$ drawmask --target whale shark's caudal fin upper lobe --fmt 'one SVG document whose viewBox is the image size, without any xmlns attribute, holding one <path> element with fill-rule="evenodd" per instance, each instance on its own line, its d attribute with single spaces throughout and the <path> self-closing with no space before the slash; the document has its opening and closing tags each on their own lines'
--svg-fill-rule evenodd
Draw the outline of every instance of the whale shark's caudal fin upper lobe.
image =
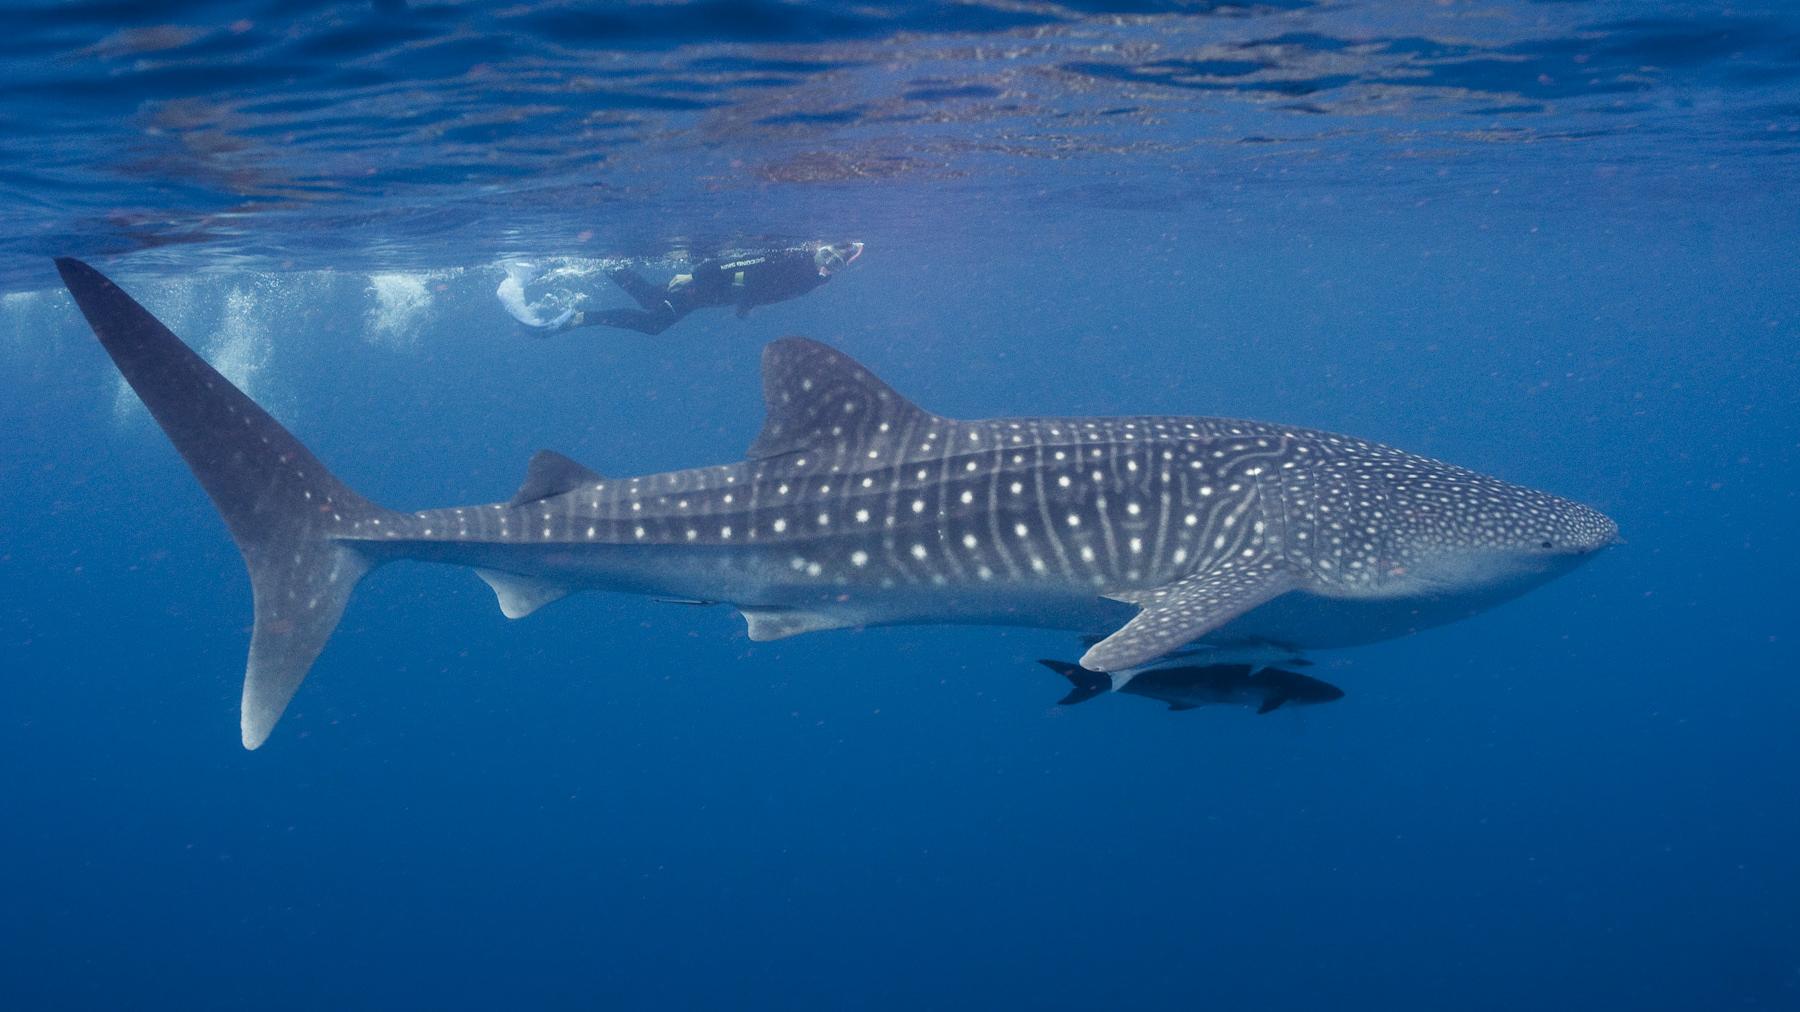
<svg viewBox="0 0 1800 1012">
<path fill-rule="evenodd" d="M 250 573 L 254 599 L 254 621 L 242 701 L 241 722 L 244 746 L 254 749 L 263 743 L 337 624 L 355 584 L 377 562 L 334 538 L 334 531 L 389 514 L 339 481 L 296 439 L 115 284 L 84 263 L 66 258 L 55 261 L 63 280 L 103 347 L 190 467 L 224 519 Z"/>
</svg>

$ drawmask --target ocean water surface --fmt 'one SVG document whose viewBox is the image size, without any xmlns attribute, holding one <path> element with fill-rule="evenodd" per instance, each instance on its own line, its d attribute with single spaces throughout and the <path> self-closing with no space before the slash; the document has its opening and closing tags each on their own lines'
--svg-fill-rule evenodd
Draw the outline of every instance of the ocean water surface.
<svg viewBox="0 0 1800 1012">
<path fill-rule="evenodd" d="M 1794 578 L 1800 564 L 1800 18 L 1784 3 L 1307 2 L 319 4 L 259 2 L 9 4 L 0 49 L 0 1008 L 1800 1009 L 1800 694 Z M 621 476 L 739 460 L 761 424 L 760 347 L 793 333 L 838 346 L 927 408 L 950 416 L 1192 414 L 1254 418 L 1358 434 L 1592 504 L 1617 520 L 1626 542 L 1560 580 L 1464 623 L 1312 659 L 1343 700 L 1259 716 L 1240 706 L 1178 712 L 1123 694 L 1059 708 L 1068 685 L 1035 662 L 1081 655 L 1073 634 L 1015 627 L 871 627 L 753 644 L 731 610 L 584 593 L 512 622 L 466 570 L 397 564 L 372 575 L 266 746 L 242 750 L 236 718 L 252 602 L 241 559 L 205 495 L 98 346 L 50 264 L 76 255 L 110 274 L 368 497 L 404 509 L 506 500 L 540 447 Z M 628 305 L 604 271 L 625 264 L 658 281 L 715 254 L 844 239 L 867 243 L 859 262 L 810 295 L 750 312 L 699 311 L 657 337 L 597 328 L 534 336 L 496 294 L 517 277 L 525 299 Z"/>
</svg>

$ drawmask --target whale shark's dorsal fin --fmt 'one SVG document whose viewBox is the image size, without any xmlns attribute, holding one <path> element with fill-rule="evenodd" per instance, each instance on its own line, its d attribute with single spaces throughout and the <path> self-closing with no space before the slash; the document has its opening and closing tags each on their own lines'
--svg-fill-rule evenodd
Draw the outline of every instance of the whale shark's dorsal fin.
<svg viewBox="0 0 1800 1012">
<path fill-rule="evenodd" d="M 528 462 L 526 479 L 509 502 L 509 506 L 516 507 L 568 492 L 583 485 L 602 482 L 603 476 L 563 455 L 549 450 L 539 450 Z"/>
<path fill-rule="evenodd" d="M 763 380 L 766 411 L 765 426 L 746 454 L 752 460 L 802 452 L 818 452 L 825 460 L 846 461 L 852 456 L 877 461 L 904 459 L 914 431 L 953 424 L 916 406 L 847 355 L 805 338 L 789 337 L 772 342 L 763 349 Z"/>
</svg>

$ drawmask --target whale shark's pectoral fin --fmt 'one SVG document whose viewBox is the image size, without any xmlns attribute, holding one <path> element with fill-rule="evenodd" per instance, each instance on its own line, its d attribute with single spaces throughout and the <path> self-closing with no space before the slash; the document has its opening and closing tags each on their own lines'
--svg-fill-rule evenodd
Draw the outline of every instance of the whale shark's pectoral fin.
<svg viewBox="0 0 1800 1012">
<path fill-rule="evenodd" d="M 1277 694 L 1266 698 L 1256 711 L 1258 715 L 1267 714 L 1279 708 L 1287 701 L 1287 697 Z"/>
<path fill-rule="evenodd" d="M 772 641 L 810 632 L 851 627 L 859 623 L 833 615 L 790 608 L 773 608 L 741 607 L 740 610 L 747 622 L 749 638 L 753 641 Z"/>
<path fill-rule="evenodd" d="M 1110 595 L 1115 599 L 1138 605 L 1143 609 L 1129 623 L 1088 650 L 1081 659 L 1082 666 L 1099 671 L 1116 671 L 1148 663 L 1218 628 L 1242 614 L 1294 588 L 1293 574 L 1271 559 L 1226 560 L 1169 585 L 1147 591 Z"/>
<path fill-rule="evenodd" d="M 528 462 L 526 478 L 508 504 L 514 508 L 571 491 L 583 485 L 604 481 L 603 476 L 563 455 L 549 450 L 539 450 Z"/>
<path fill-rule="evenodd" d="M 523 618 L 545 605 L 568 595 L 573 588 L 551 582 L 502 571 L 487 569 L 474 570 L 494 591 L 502 612 L 509 619 Z"/>
</svg>

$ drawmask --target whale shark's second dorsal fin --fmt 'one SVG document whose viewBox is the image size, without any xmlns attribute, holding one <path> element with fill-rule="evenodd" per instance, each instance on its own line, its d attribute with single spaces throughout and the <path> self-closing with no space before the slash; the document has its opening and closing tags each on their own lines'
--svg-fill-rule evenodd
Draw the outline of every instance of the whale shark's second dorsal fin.
<svg viewBox="0 0 1800 1012">
<path fill-rule="evenodd" d="M 563 455 L 549 450 L 539 450 L 529 461 L 525 480 L 509 502 L 510 506 L 516 507 L 568 492 L 585 484 L 603 482 L 603 476 Z"/>
<path fill-rule="evenodd" d="M 847 462 L 851 457 L 877 462 L 905 459 L 907 447 L 915 444 L 914 433 L 954 424 L 915 405 L 848 356 L 809 339 L 790 337 L 769 343 L 763 353 L 763 380 L 766 410 L 765 424 L 746 454 L 752 460 L 804 452 L 818 452 L 824 461 Z"/>
</svg>

